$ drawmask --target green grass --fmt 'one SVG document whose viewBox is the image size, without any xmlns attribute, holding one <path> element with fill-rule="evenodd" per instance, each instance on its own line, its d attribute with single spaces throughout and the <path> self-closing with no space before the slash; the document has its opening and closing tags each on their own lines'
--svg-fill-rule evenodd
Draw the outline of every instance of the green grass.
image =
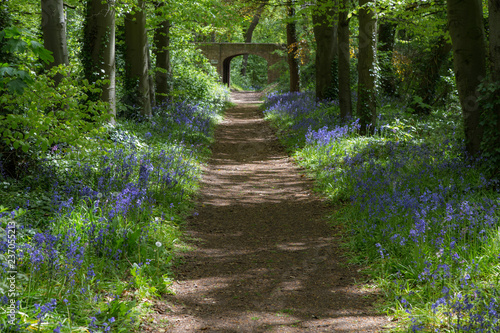
<svg viewBox="0 0 500 333">
<path fill-rule="evenodd" d="M 396 103 L 379 107 L 380 116 L 376 134 L 366 137 L 360 136 L 355 126 L 345 133 L 339 130 L 342 125 L 335 117 L 336 106 L 314 105 L 307 95 L 270 96 L 265 117 L 278 129 L 279 136 L 297 162 L 316 179 L 317 189 L 331 200 L 337 208 L 332 212 L 332 223 L 343 225 L 345 232 L 344 238 L 350 250 L 351 260 L 365 266 L 370 278 L 385 294 L 385 301 L 380 310 L 398 319 L 395 331 L 460 331 L 494 331 L 498 328 L 499 298 L 499 263 L 500 197 L 498 189 L 498 180 L 485 178 L 482 162 L 468 159 L 464 153 L 460 113 L 453 110 L 436 110 L 429 116 L 418 116 L 408 113 Z"/>
<path fill-rule="evenodd" d="M 192 199 L 198 191 L 201 166 L 207 160 L 215 126 L 222 117 L 222 110 L 193 109 L 180 105 L 166 109 L 148 122 L 119 121 L 116 127 L 109 128 L 82 149 L 61 145 L 38 160 L 34 168 L 19 180 L 3 178 L 0 183 L 0 195 L 1 255 L 2 261 L 8 254 L 8 225 L 16 225 L 16 261 L 11 268 L 17 271 L 13 288 L 9 291 L 11 274 L 5 265 L 0 278 L 0 286 L 6 297 L 1 300 L 0 331 L 79 332 L 129 332 L 137 330 L 152 301 L 171 291 L 172 267 L 179 262 L 178 253 L 189 248 L 183 241 L 182 226 L 186 217 L 194 213 Z M 7 315 L 10 301 L 18 302 L 14 324 Z"/>
</svg>

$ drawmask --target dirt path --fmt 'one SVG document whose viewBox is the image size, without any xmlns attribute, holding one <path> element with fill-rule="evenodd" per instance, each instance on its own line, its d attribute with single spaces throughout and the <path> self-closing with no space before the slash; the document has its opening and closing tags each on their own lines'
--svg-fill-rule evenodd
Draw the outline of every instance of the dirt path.
<svg viewBox="0 0 500 333">
<path fill-rule="evenodd" d="M 185 254 L 184 263 L 176 269 L 175 295 L 167 297 L 165 302 L 155 306 L 156 314 L 152 315 L 154 332 L 380 332 L 388 319 L 374 313 L 370 306 L 373 300 L 369 291 L 361 289 L 356 283 L 360 278 L 356 267 L 347 265 L 342 258 L 342 252 L 334 229 L 325 222 L 329 209 L 326 202 L 311 192 L 312 184 L 287 157 L 272 131 L 262 119 L 262 112 L 258 111 L 258 95 L 254 93 L 234 93 L 233 100 L 239 105 L 227 111 L 225 120 L 218 128 L 211 161 L 205 170 L 198 210 L 199 215 L 189 220 L 187 227 L 194 250 Z"/>
</svg>

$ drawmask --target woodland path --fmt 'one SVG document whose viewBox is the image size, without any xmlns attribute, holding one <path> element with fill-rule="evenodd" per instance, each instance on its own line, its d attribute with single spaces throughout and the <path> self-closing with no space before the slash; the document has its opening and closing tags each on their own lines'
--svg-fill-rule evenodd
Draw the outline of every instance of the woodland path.
<svg viewBox="0 0 500 333">
<path fill-rule="evenodd" d="M 326 218 L 332 207 L 312 191 L 313 184 L 287 156 L 272 130 L 262 118 L 262 112 L 258 110 L 259 95 L 255 93 L 233 93 L 232 98 L 237 105 L 226 112 L 225 120 L 218 127 L 211 160 L 205 168 L 197 210 L 199 215 L 189 219 L 186 228 L 192 250 L 183 255 L 182 263 L 175 268 L 176 280 L 173 286 L 175 293 L 154 305 L 149 324 L 142 327 L 141 332 L 351 332 L 381 332 L 389 319 L 376 313 L 371 306 L 376 296 L 358 284 L 363 278 L 358 272 L 359 267 L 349 265 L 343 257 L 340 230 L 327 224 Z"/>
</svg>

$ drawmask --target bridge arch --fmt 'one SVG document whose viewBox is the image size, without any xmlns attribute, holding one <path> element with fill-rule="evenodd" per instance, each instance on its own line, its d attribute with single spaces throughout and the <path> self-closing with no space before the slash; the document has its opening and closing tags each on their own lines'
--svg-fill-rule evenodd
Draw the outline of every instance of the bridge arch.
<svg viewBox="0 0 500 333">
<path fill-rule="evenodd" d="M 222 83 L 229 85 L 230 83 L 230 64 L 232 59 L 238 56 L 248 54 L 260 56 L 267 61 L 268 71 L 268 83 L 272 83 L 278 79 L 280 75 L 279 69 L 272 68 L 273 65 L 287 59 L 275 51 L 283 51 L 285 47 L 277 44 L 263 43 L 198 43 L 197 46 L 207 58 L 208 58 L 212 65 L 216 67 L 218 72 L 222 79 Z"/>
</svg>

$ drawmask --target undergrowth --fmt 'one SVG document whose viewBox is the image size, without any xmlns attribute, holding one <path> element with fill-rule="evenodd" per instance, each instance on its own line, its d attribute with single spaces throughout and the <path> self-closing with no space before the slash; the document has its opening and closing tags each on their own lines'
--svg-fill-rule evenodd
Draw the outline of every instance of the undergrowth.
<svg viewBox="0 0 500 333">
<path fill-rule="evenodd" d="M 109 127 L 97 137 L 87 138 L 95 142 L 82 148 L 61 143 L 52 146 L 49 152 L 39 156 L 35 169 L 25 170 L 22 178 L 15 180 L 5 175 L 0 176 L 0 259 L 1 265 L 0 286 L 3 296 L 0 300 L 0 332 L 38 331 L 43 332 L 130 332 L 137 328 L 143 315 L 154 298 L 169 292 L 172 281 L 171 268 L 175 261 L 175 253 L 185 247 L 180 240 L 180 226 L 187 215 L 192 213 L 191 198 L 197 189 L 200 166 L 208 155 L 214 125 L 220 120 L 221 104 L 214 108 L 179 102 L 158 106 L 149 122 L 119 121 L 116 127 Z"/>
<path fill-rule="evenodd" d="M 398 318 L 396 331 L 457 332 L 495 332 L 500 330 L 500 300 L 499 296 L 500 262 L 500 200 L 498 179 L 487 179 L 482 172 L 485 160 L 468 158 L 464 149 L 459 113 L 448 110 L 435 110 L 430 116 L 417 116 L 407 112 L 394 101 L 379 102 L 379 117 L 372 136 L 366 137 L 360 135 L 358 121 L 354 119 L 344 122 L 340 121 L 337 102 L 316 103 L 310 93 L 294 93 L 268 96 L 264 112 L 267 118 L 277 129 L 281 139 L 298 162 L 309 169 L 318 182 L 319 189 L 339 207 L 333 214 L 333 223 L 343 223 L 348 231 L 349 246 L 355 254 L 353 259 L 367 266 L 372 278 L 385 293 L 385 312 Z"/>
</svg>

